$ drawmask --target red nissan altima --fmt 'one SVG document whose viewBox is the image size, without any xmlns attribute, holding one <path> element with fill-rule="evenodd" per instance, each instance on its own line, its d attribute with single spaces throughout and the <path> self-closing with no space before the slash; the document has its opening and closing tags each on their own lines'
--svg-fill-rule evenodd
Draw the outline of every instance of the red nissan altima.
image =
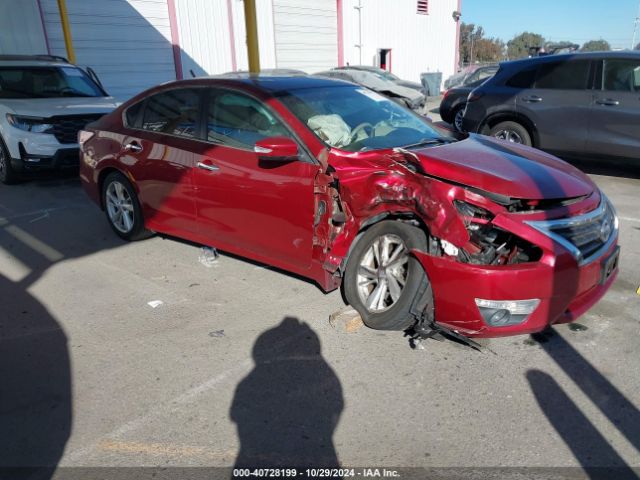
<svg viewBox="0 0 640 480">
<path fill-rule="evenodd" d="M 236 78 L 205 78 L 169 83 L 144 92 L 80 132 L 82 184 L 90 197 L 103 209 L 115 233 L 127 240 L 141 239 L 151 232 L 160 232 L 231 252 L 312 279 L 326 292 L 342 286 L 345 299 L 358 310 L 368 327 L 396 330 L 429 325 L 476 337 L 502 336 L 540 331 L 551 324 L 574 321 L 602 297 L 618 274 L 618 219 L 609 201 L 587 176 L 563 161 L 537 150 L 483 136 L 449 137 L 422 118 L 371 90 L 346 82 L 310 77 L 280 77 L 240 76 Z"/>
</svg>

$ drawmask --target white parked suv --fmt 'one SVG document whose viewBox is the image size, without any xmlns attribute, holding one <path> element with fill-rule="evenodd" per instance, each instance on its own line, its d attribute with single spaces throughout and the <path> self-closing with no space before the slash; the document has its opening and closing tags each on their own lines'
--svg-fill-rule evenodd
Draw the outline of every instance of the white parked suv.
<svg viewBox="0 0 640 480">
<path fill-rule="evenodd" d="M 37 171 L 77 167 L 79 162 L 79 152 L 76 134 L 89 123 L 112 111 L 117 105 L 116 101 L 105 92 L 92 69 L 83 70 L 60 57 L 41 56 L 0 55 L 0 182 L 10 184 L 24 174 Z"/>
</svg>

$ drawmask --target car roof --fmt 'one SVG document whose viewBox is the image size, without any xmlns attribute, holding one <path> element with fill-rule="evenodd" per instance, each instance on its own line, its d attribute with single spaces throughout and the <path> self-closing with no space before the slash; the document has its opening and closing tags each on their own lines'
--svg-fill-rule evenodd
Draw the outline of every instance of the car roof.
<svg viewBox="0 0 640 480">
<path fill-rule="evenodd" d="M 515 67 L 533 64 L 560 61 L 566 61 L 572 59 L 583 59 L 592 60 L 612 58 L 626 58 L 638 60 L 640 59 L 640 51 L 622 50 L 617 51 L 587 52 L 574 52 L 562 54 L 548 55 L 537 57 L 527 58 L 503 62 L 499 65 L 509 67 Z"/>
<path fill-rule="evenodd" d="M 207 84 L 214 85 L 219 83 L 227 85 L 234 84 L 256 88 L 272 94 L 311 88 L 334 87 L 340 87 L 353 86 L 352 83 L 340 80 L 323 77 L 294 75 L 263 75 L 237 72 L 232 76 L 222 75 L 197 78 L 168 83 L 184 86 L 188 86 L 191 84 Z"/>
<path fill-rule="evenodd" d="M 57 66 L 61 65 L 70 66 L 75 66 L 63 57 L 50 55 L 0 55 L 0 66 Z"/>
</svg>

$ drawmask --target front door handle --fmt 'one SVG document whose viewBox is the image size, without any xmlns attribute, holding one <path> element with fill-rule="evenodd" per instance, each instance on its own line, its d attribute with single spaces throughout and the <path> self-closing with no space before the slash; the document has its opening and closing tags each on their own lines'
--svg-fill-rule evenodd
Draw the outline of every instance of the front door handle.
<svg viewBox="0 0 640 480">
<path fill-rule="evenodd" d="M 216 172 L 214 171 L 218 171 L 221 169 L 217 166 L 212 164 L 206 164 L 202 162 L 198 162 L 197 165 L 198 168 L 206 170 Z"/>
<path fill-rule="evenodd" d="M 617 100 L 613 99 L 604 99 L 602 100 L 598 100 L 595 102 L 599 105 L 610 106 L 617 106 L 621 103 Z"/>
<path fill-rule="evenodd" d="M 142 152 L 143 148 L 137 141 L 133 141 L 124 146 L 124 150 L 128 152 L 137 153 L 138 153 Z"/>
<path fill-rule="evenodd" d="M 528 97 L 523 97 L 522 100 L 526 102 L 533 103 L 538 103 L 543 101 L 542 97 L 541 97 L 533 95 Z"/>
</svg>

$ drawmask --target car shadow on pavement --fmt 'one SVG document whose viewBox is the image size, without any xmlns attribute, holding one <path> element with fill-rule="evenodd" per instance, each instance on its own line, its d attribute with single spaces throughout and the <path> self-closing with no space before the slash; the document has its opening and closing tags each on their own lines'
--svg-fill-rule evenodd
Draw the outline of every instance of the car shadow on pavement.
<svg viewBox="0 0 640 480">
<path fill-rule="evenodd" d="M 304 467 L 339 467 L 339 462 L 332 438 L 344 405 L 342 388 L 337 376 L 321 355 L 321 345 L 318 335 L 306 324 L 293 317 L 286 317 L 279 325 L 261 334 L 254 344 L 252 354 L 256 367 L 238 384 L 230 411 L 231 420 L 236 423 L 240 442 L 240 449 L 235 464 L 235 468 Z"/>
<path fill-rule="evenodd" d="M 640 179 L 640 163 L 636 160 L 629 160 L 627 163 L 619 160 L 594 160 L 584 159 L 564 158 L 564 160 L 586 173 L 589 174 L 616 177 L 634 179 Z"/>
<path fill-rule="evenodd" d="M 640 477 L 627 465 L 623 459 L 550 375 L 538 370 L 529 370 L 526 376 L 535 397 L 544 414 L 591 479 L 615 478 L 636 480 Z M 546 331 L 531 336 L 555 362 L 574 382 L 636 450 L 640 451 L 640 411 L 602 374 L 595 368 L 568 342 L 551 328 Z"/>
</svg>

